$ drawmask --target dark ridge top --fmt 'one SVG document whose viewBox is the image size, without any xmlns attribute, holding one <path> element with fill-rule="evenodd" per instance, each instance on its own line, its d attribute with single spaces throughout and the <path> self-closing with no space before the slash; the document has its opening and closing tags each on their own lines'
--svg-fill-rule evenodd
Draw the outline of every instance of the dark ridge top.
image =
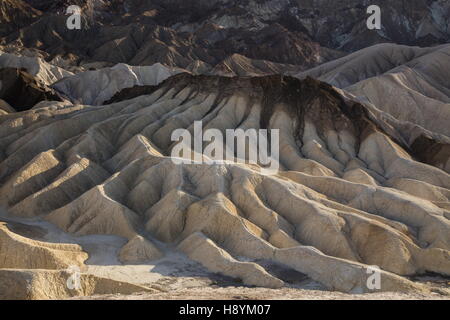
<svg viewBox="0 0 450 320">
<path fill-rule="evenodd" d="M 295 134 L 298 141 L 303 137 L 305 118 L 315 123 L 320 137 L 326 141 L 325 133 L 330 129 L 340 130 L 345 129 L 349 130 L 361 141 L 372 132 L 379 131 L 387 135 L 398 144 L 407 150 L 409 149 L 395 137 L 384 130 L 382 124 L 372 116 L 365 106 L 358 102 L 346 100 L 335 88 L 324 82 L 308 77 L 302 80 L 290 76 L 274 75 L 259 77 L 229 77 L 202 75 L 193 75 L 186 73 L 182 73 L 169 78 L 157 86 L 140 86 L 124 89 L 112 97 L 106 104 L 132 99 L 142 95 L 149 95 L 160 89 L 165 93 L 171 89 L 178 92 L 187 87 L 193 88 L 194 92 L 191 96 L 201 93 L 218 93 L 213 109 L 224 99 L 235 94 L 243 95 L 247 98 L 249 107 L 254 102 L 261 102 L 262 108 L 260 119 L 260 128 L 267 128 L 274 112 L 279 105 L 283 105 L 284 111 L 298 120 Z"/>
<path fill-rule="evenodd" d="M 19 112 L 31 109 L 36 104 L 42 101 L 63 101 L 59 94 L 47 86 L 41 83 L 24 69 L 10 68 L 2 68 L 0 71 L 0 79 L 1 83 L 0 90 L 0 99 L 3 99 L 17 111 Z"/>
</svg>

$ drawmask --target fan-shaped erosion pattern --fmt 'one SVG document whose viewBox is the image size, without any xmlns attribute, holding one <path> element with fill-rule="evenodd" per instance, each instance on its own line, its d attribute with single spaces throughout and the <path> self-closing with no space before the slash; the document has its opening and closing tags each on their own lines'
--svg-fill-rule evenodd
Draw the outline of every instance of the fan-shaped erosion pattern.
<svg viewBox="0 0 450 320">
<path fill-rule="evenodd" d="M 427 291 L 426 287 L 411 281 L 406 277 L 427 272 L 450 276 L 450 176 L 443 170 L 420 162 L 415 158 L 399 132 L 361 104 L 345 98 L 330 85 L 308 78 L 304 80 L 288 77 L 233 78 L 179 74 L 154 87 L 148 87 L 136 97 L 102 106 L 45 107 L 0 117 L 0 203 L 12 216 L 30 218 L 40 217 L 75 235 L 107 234 L 126 238 L 128 242 L 120 254 L 121 259 L 138 262 L 141 254 L 147 259 L 158 258 L 163 254 L 154 241 L 167 244 L 213 271 L 241 279 L 245 284 L 275 288 L 287 285 L 261 263 L 265 261 L 279 264 L 309 276 L 331 290 L 358 293 L 373 291 L 367 285 L 369 266 L 379 266 L 381 270 L 381 291 Z M 202 121 L 204 128 L 214 128 L 225 134 L 226 129 L 279 129 L 280 142 L 279 173 L 266 175 L 258 165 L 231 162 L 211 163 L 181 163 L 173 161 L 171 134 L 175 129 L 184 128 L 192 132 L 195 121 Z"/>
</svg>

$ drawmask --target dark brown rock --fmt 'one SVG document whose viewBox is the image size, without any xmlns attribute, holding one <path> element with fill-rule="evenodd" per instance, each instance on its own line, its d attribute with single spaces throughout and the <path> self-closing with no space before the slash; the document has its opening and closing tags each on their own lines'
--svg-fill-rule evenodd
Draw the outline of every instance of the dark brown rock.
<svg viewBox="0 0 450 320">
<path fill-rule="evenodd" d="M 35 78 L 23 69 L 9 68 L 0 69 L 0 99 L 4 100 L 14 108 L 18 112 L 30 109 L 36 104 L 42 101 L 62 101 L 61 96 L 52 89 L 41 83 Z"/>
<path fill-rule="evenodd" d="M 420 161 L 431 165 L 440 167 L 445 168 L 447 162 L 450 158 L 450 144 L 443 142 L 438 141 L 434 138 L 428 135 L 422 134 L 415 139 L 411 146 L 411 149 L 415 157 Z"/>
</svg>

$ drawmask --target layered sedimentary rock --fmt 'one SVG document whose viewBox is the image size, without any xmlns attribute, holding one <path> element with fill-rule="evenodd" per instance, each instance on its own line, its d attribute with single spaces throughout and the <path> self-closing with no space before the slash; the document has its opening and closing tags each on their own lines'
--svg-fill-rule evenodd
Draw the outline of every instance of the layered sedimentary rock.
<svg viewBox="0 0 450 320">
<path fill-rule="evenodd" d="M 49 299 L 62 299 L 77 296 L 87 296 L 97 294 L 129 294 L 139 292 L 155 293 L 154 289 L 125 282 L 100 277 L 84 273 L 86 267 L 85 263 L 88 258 L 88 254 L 82 250 L 81 245 L 66 243 L 57 243 L 31 239 L 40 236 L 38 229 L 24 225 L 7 222 L 0 222 L 0 299 L 16 300 Z M 16 230 L 20 231 L 23 234 L 18 234 Z M 146 257 L 143 253 L 140 257 Z"/>
<path fill-rule="evenodd" d="M 0 3 L 0 21 L 2 22 L 0 25 L 0 36 L 6 35 L 11 33 L 22 27 L 26 26 L 32 23 L 38 19 L 42 13 L 38 10 L 29 5 L 23 1 L 9 0 L 5 0 Z"/>
<path fill-rule="evenodd" d="M 385 121 L 396 128 L 411 148 L 416 156 L 424 161 L 449 172 L 448 151 L 450 144 L 450 133 L 449 129 L 450 117 L 450 81 L 448 75 L 450 71 L 450 45 L 445 45 L 428 48 L 409 47 L 392 44 L 384 44 L 364 49 L 345 57 L 295 75 L 300 78 L 311 76 L 341 88 L 365 103 L 369 107 L 377 112 L 381 112 Z"/>
<path fill-rule="evenodd" d="M 153 239 L 172 245 L 212 271 L 239 278 L 246 284 L 273 287 L 284 286 L 283 281 L 264 268 L 263 260 L 279 264 L 307 275 L 330 289 L 348 292 L 367 292 L 368 267 L 374 265 L 381 267 L 381 291 L 427 290 L 405 277 L 428 272 L 450 275 L 450 217 L 449 204 L 450 175 L 443 170 L 420 162 L 399 130 L 385 121 L 383 113 L 349 98 L 330 85 L 308 78 L 304 80 L 288 77 L 232 78 L 181 74 L 170 78 L 158 86 L 148 87 L 135 98 L 97 107 L 79 105 L 56 108 L 43 106 L 18 114 L 0 116 L 0 203 L 14 216 L 44 219 L 75 235 L 110 234 L 126 238 L 128 242 L 120 253 L 122 259 L 134 261 L 157 258 L 161 250 Z M 229 161 L 221 162 L 181 163 L 171 158 L 175 144 L 171 137 L 174 130 L 184 128 L 193 133 L 195 121 L 202 121 L 204 129 L 216 129 L 223 133 L 228 129 L 278 129 L 280 139 L 279 172 L 269 175 L 257 164 Z"/>
<path fill-rule="evenodd" d="M 90 1 L 86 0 L 5 0 L 0 2 L 0 207 L 6 208 L 10 216 L 0 221 L 0 299 L 55 299 L 83 295 L 155 291 L 146 287 L 119 281 L 110 271 L 78 275 L 79 288 L 70 289 L 74 274 L 70 269 L 92 270 L 99 258 L 83 236 L 112 235 L 124 238 L 106 237 L 102 245 L 110 242 L 116 256 L 100 268 L 137 268 L 180 253 L 214 273 L 241 280 L 245 285 L 275 288 L 293 285 L 280 268 L 295 278 L 311 278 L 331 290 L 358 293 L 376 290 L 366 284 L 375 265 L 381 268 L 381 291 L 428 291 L 426 286 L 410 281 L 409 277 L 429 272 L 448 277 L 450 273 L 450 90 L 449 2 L 444 0 L 378 1 L 382 11 L 382 30 L 369 30 L 366 26 L 368 4 L 358 0 L 334 1 L 250 0 L 242 1 L 214 0 Z M 214 162 L 208 155 L 199 155 L 195 145 L 181 155 L 173 152 L 179 145 L 171 137 L 176 129 L 186 129 L 193 135 L 200 120 L 203 131 L 216 128 L 226 143 L 226 129 L 263 129 L 270 133 L 279 130 L 279 157 L 272 158 L 280 170 L 268 172 L 265 163 L 249 163 L 251 145 L 246 142 L 244 154 L 232 149 L 231 160 Z M 14 224 L 18 222 L 52 224 L 63 230 L 64 238 L 38 237 Z M 74 4 L 82 8 L 81 30 L 68 30 L 66 8 Z M 207 139 L 199 144 L 205 149 L 213 145 Z M 180 156 L 197 160 L 180 162 Z M 412 47 L 406 45 L 435 46 L 426 48 Z"/>
<path fill-rule="evenodd" d="M 0 269 L 0 299 L 15 300 L 34 300 L 63 299 L 78 296 L 90 296 L 98 294 L 130 294 L 140 292 L 147 292 L 149 293 L 156 292 L 156 290 L 132 284 L 86 274 L 80 274 L 71 290 L 67 284 L 72 274 L 66 271 L 44 270 L 8 269 Z M 79 287 L 76 283 L 80 283 Z"/>
<path fill-rule="evenodd" d="M 5 114 L 13 112 L 15 112 L 14 108 L 11 107 L 7 102 L 2 99 L 0 99 L 0 114 Z"/>
</svg>

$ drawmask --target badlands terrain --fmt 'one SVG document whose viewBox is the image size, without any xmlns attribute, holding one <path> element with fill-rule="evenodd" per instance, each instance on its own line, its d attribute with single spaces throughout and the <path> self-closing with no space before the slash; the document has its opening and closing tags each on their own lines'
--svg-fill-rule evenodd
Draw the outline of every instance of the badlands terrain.
<svg viewBox="0 0 450 320">
<path fill-rule="evenodd" d="M 391 21 L 380 34 L 368 36 L 353 24 L 344 30 L 332 26 L 347 21 L 342 15 L 323 16 L 337 35 L 312 24 L 320 13 L 313 10 L 315 1 L 292 7 L 292 1 L 250 1 L 234 6 L 231 1 L 199 1 L 176 10 L 177 1 L 136 1 L 78 2 L 88 13 L 82 18 L 89 28 L 74 34 L 65 30 L 64 1 L 4 0 L 0 6 L 0 184 L 0 299 L 211 299 L 450 299 L 450 54 L 447 1 L 408 1 L 404 12 L 391 4 Z M 174 161 L 172 132 L 181 128 L 193 133 L 195 122 L 202 121 L 203 130 L 251 129 L 279 130 L 279 171 L 268 175 L 263 163 L 249 163 L 249 147 L 243 155 L 233 150 L 234 161 L 214 162 L 192 150 L 180 156 L 203 160 L 191 163 Z M 364 24 L 364 6 L 342 0 L 342 10 Z M 374 265 L 380 268 L 380 287 L 374 288 L 367 284 Z M 323 10 L 329 2 L 319 1 Z"/>
</svg>

